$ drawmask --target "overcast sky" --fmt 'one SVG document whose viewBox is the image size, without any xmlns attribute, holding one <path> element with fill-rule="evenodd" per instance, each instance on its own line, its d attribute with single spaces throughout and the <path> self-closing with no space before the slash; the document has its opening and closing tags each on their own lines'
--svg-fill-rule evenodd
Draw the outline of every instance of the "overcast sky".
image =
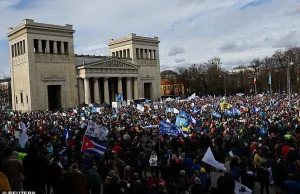
<svg viewBox="0 0 300 194">
<path fill-rule="evenodd" d="M 194 63 L 205 61 L 215 56 L 219 56 L 223 63 L 223 67 L 230 68 L 234 66 L 247 64 L 252 58 L 269 56 L 277 49 L 282 49 L 288 46 L 300 46 L 300 0 L 0 0 L 0 76 L 9 71 L 9 59 L 8 40 L 6 36 L 8 27 L 13 27 L 21 23 L 23 19 L 28 18 L 33 19 L 37 22 L 62 25 L 67 24 L 74 24 L 75 34 L 75 54 L 87 54 L 108 55 L 108 49 L 107 44 L 109 39 L 123 37 L 130 33 L 135 33 L 142 36 L 158 36 L 161 42 L 160 49 L 161 69 L 170 69 Z"/>
</svg>

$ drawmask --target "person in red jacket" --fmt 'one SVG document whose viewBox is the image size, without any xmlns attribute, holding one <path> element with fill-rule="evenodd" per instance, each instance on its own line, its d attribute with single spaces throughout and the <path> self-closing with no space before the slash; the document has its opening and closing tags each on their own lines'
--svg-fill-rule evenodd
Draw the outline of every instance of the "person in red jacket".
<svg viewBox="0 0 300 194">
<path fill-rule="evenodd" d="M 290 145 L 289 147 L 286 143 L 282 148 L 282 156 L 284 156 L 286 160 L 288 158 L 288 154 L 290 151 Z"/>
</svg>

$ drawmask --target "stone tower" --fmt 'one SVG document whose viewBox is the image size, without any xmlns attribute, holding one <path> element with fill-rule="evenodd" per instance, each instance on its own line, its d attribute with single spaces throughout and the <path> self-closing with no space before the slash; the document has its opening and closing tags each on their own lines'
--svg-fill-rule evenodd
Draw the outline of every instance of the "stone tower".
<svg viewBox="0 0 300 194">
<path fill-rule="evenodd" d="M 10 51 L 10 60 L 12 91 L 12 108 L 15 110 L 27 111 L 38 110 L 53 110 L 61 108 L 73 107 L 77 104 L 76 69 L 74 59 L 74 50 L 73 35 L 74 31 L 72 25 L 61 26 L 48 24 L 37 23 L 30 19 L 25 19 L 22 23 L 15 27 L 10 29 L 7 35 L 9 39 Z"/>
<path fill-rule="evenodd" d="M 116 57 L 127 58 L 131 60 L 134 65 L 139 65 L 138 93 L 139 98 L 156 99 L 161 98 L 161 86 L 160 71 L 159 48 L 159 42 L 158 37 L 146 37 L 138 36 L 135 34 L 129 34 L 128 36 L 118 39 L 111 39 L 108 44 L 110 51 L 110 56 Z"/>
</svg>

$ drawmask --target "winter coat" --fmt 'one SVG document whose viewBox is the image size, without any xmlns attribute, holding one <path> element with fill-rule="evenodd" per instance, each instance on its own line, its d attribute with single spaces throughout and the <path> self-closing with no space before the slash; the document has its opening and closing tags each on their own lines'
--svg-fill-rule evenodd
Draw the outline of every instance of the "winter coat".
<svg viewBox="0 0 300 194">
<path fill-rule="evenodd" d="M 156 167 L 157 165 L 157 159 L 158 161 L 157 155 L 151 155 L 149 161 L 150 167 Z"/>
<path fill-rule="evenodd" d="M 248 171 L 248 172 L 244 174 L 241 178 L 241 183 L 247 187 L 248 188 L 252 190 L 254 189 L 255 181 L 255 177 L 253 172 L 252 171 Z"/>
</svg>

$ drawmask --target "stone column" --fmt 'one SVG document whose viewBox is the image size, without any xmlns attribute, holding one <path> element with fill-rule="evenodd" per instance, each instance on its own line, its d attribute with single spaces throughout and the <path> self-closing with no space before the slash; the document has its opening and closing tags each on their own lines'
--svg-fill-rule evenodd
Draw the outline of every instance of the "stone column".
<svg viewBox="0 0 300 194">
<path fill-rule="evenodd" d="M 153 59 L 156 60 L 156 50 L 153 50 Z"/>
<path fill-rule="evenodd" d="M 46 41 L 46 49 L 45 53 L 50 53 L 50 43 L 47 39 Z"/>
<path fill-rule="evenodd" d="M 79 85 L 79 90 L 80 100 L 80 104 L 85 101 L 84 96 L 84 80 L 82 78 L 78 78 L 79 80 L 78 79 Z"/>
<path fill-rule="evenodd" d="M 38 53 L 42 53 L 43 52 L 42 45 L 42 41 L 40 40 L 38 40 Z"/>
<path fill-rule="evenodd" d="M 118 94 L 122 94 L 123 93 L 122 84 L 122 78 L 120 77 L 118 77 Z"/>
<path fill-rule="evenodd" d="M 94 99 L 95 103 L 100 103 L 99 87 L 99 85 L 98 78 L 94 78 L 93 81 L 94 79 Z"/>
<path fill-rule="evenodd" d="M 126 50 L 123 50 L 123 58 L 126 58 L 127 57 Z"/>
<path fill-rule="evenodd" d="M 13 47 L 12 47 L 14 55 L 13 54 L 14 57 L 17 56 L 16 44 L 13 44 Z"/>
<path fill-rule="evenodd" d="M 126 79 L 126 86 L 127 96 L 127 100 L 132 100 L 132 86 L 131 88 L 132 84 L 131 79 L 132 78 L 128 77 Z"/>
<path fill-rule="evenodd" d="M 65 54 L 64 42 L 61 42 L 60 47 L 60 54 Z"/>
<path fill-rule="evenodd" d="M 89 78 L 85 78 L 84 81 L 84 86 L 85 98 L 85 102 L 86 104 L 90 104 L 91 102 L 90 86 L 89 82 Z"/>
<path fill-rule="evenodd" d="M 17 56 L 20 55 L 20 54 L 19 50 L 20 52 L 19 47 L 19 42 L 18 44 L 17 42 L 16 47 L 17 53 L 16 51 L 17 55 Z"/>
<path fill-rule="evenodd" d="M 138 99 L 138 82 L 137 77 L 134 77 L 133 80 L 134 84 L 133 82 L 134 86 L 134 99 Z"/>
<path fill-rule="evenodd" d="M 53 53 L 56 54 L 58 53 L 57 46 L 57 41 L 54 41 L 53 44 Z"/>
<path fill-rule="evenodd" d="M 145 50 L 144 53 L 145 57 L 143 58 L 148 59 L 148 54 L 147 56 L 148 50 L 149 49 L 143 49 Z"/>
<path fill-rule="evenodd" d="M 109 89 L 108 78 L 103 77 L 105 78 L 103 78 L 104 86 L 104 102 L 108 104 L 110 104 L 109 93 Z"/>
</svg>

